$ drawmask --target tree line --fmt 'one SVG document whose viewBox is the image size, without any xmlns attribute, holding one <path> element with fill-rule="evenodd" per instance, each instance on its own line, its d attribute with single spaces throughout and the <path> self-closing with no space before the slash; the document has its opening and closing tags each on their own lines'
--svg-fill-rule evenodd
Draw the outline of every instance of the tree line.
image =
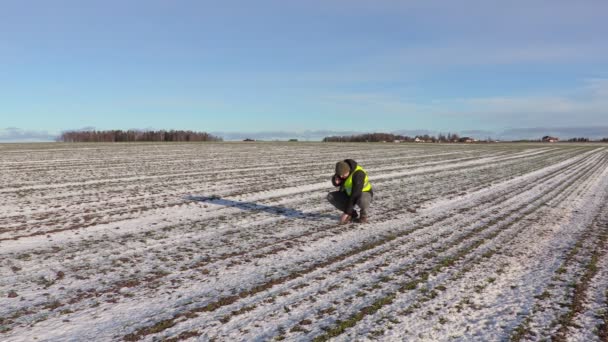
<svg viewBox="0 0 608 342">
<path fill-rule="evenodd" d="M 118 130 L 96 131 L 68 131 L 64 132 L 58 137 L 57 141 L 64 142 L 192 142 L 215 141 L 222 141 L 222 137 L 217 137 L 205 132 L 201 132 L 178 130 L 173 130 L 167 131 L 163 130 L 155 131 L 148 131 L 130 130 L 126 131 Z"/>
<path fill-rule="evenodd" d="M 326 142 L 390 142 L 394 141 L 409 142 L 422 141 L 422 142 L 445 143 L 470 142 L 492 142 L 497 141 L 489 137 L 483 140 L 476 140 L 469 137 L 462 137 L 456 133 L 448 133 L 446 134 L 440 133 L 436 136 L 427 134 L 419 135 L 413 137 L 401 135 L 385 133 L 371 133 L 369 134 L 364 134 L 345 136 L 334 136 L 326 137 L 321 141 Z M 569 142 L 608 142 L 608 138 L 605 138 L 594 140 L 584 137 L 577 137 L 566 140 Z M 546 138 L 551 138 L 547 136 L 540 139 L 525 139 L 515 140 L 512 142 L 541 142 Z"/>
<path fill-rule="evenodd" d="M 604 138 L 596 140 L 593 140 L 589 138 L 585 137 L 576 137 L 578 138 L 573 138 L 566 140 L 569 142 L 608 142 L 608 138 Z"/>
<path fill-rule="evenodd" d="M 436 136 L 428 135 L 428 134 L 413 136 L 415 137 L 386 133 L 373 133 L 369 134 L 365 134 L 345 136 L 332 136 L 323 138 L 323 142 L 376 142 L 391 141 L 413 142 L 417 141 L 446 143 L 451 142 L 464 142 L 474 140 L 468 137 L 462 137 L 456 133 L 448 133 L 446 134 L 440 133 Z M 493 141 L 489 136 L 486 141 Z"/>
<path fill-rule="evenodd" d="M 604 138 L 596 140 L 593 140 L 589 138 L 585 137 L 575 137 L 577 138 L 573 138 L 566 140 L 569 142 L 608 142 L 608 138 Z"/>
<path fill-rule="evenodd" d="M 370 134 L 365 134 L 345 136 L 335 136 L 325 137 L 322 142 L 372 142 L 389 141 L 400 140 L 405 141 L 414 140 L 407 136 L 384 133 L 372 133 Z"/>
</svg>

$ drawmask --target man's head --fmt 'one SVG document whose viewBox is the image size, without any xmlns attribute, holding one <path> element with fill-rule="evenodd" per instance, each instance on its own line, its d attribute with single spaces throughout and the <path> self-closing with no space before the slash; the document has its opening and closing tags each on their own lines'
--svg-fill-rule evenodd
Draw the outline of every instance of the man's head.
<svg viewBox="0 0 608 342">
<path fill-rule="evenodd" d="M 344 161 L 341 161 L 336 164 L 335 173 L 338 176 L 342 178 L 347 178 L 350 173 L 350 168 L 349 164 Z"/>
</svg>

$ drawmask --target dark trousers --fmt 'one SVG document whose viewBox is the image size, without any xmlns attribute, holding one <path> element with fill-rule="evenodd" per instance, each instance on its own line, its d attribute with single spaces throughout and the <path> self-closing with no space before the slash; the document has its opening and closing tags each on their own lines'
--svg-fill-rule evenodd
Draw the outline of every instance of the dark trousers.
<svg viewBox="0 0 608 342">
<path fill-rule="evenodd" d="M 344 212 L 346 211 L 349 199 L 349 196 L 345 192 L 339 191 L 335 191 L 328 194 L 327 199 L 330 203 L 338 209 Z M 373 197 L 369 192 L 363 192 L 355 204 L 360 208 L 360 217 L 367 217 L 369 213 L 369 208 L 372 201 Z"/>
</svg>

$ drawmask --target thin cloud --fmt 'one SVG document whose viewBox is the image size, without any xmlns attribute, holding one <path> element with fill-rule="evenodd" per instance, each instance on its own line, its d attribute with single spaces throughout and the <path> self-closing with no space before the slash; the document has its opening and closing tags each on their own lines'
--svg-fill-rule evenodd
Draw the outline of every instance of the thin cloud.
<svg viewBox="0 0 608 342">
<path fill-rule="evenodd" d="M 391 132 L 391 133 L 399 135 L 408 136 L 412 137 L 426 135 L 436 135 L 437 133 L 438 132 L 424 129 L 400 129 L 402 130 L 398 130 Z"/>
<path fill-rule="evenodd" d="M 602 78 L 580 80 L 578 85 L 563 90 L 558 94 L 548 94 L 540 91 L 535 94 L 520 96 L 497 96 L 458 98 L 439 98 L 429 102 L 421 103 L 395 94 L 371 92 L 349 93 L 336 94 L 332 96 L 325 95 L 322 100 L 333 104 L 338 112 L 367 116 L 371 113 L 380 120 L 393 120 L 397 117 L 403 117 L 420 127 L 419 120 L 431 118 L 436 123 L 447 123 L 447 128 L 459 117 L 460 121 L 477 122 L 478 130 L 499 129 L 505 127 L 539 127 L 549 123 L 558 127 L 564 127 L 576 125 L 585 126 L 608 125 L 608 79 Z M 466 129 L 466 127 L 453 127 L 457 129 Z"/>
<path fill-rule="evenodd" d="M 477 138 L 482 137 L 491 137 L 496 135 L 496 132 L 485 130 L 463 130 L 459 132 L 461 133 L 460 134 Z"/>
<path fill-rule="evenodd" d="M 476 43 L 456 41 L 448 44 L 423 46 L 412 46 L 394 51 L 387 51 L 382 56 L 376 57 L 378 64 L 386 67 L 411 68 L 411 66 L 429 66 L 445 68 L 451 66 L 509 65 L 514 64 L 547 64 L 581 62 L 602 62 L 602 56 L 608 53 L 608 47 L 600 44 L 592 43 L 538 43 L 534 42 L 524 43 L 515 42 L 510 44 L 503 43 L 499 45 L 494 42 L 476 42 Z"/>
<path fill-rule="evenodd" d="M 57 136 L 46 131 L 30 130 L 26 130 L 14 127 L 7 127 L 9 128 L 0 129 L 0 141 L 5 142 L 47 142 L 56 140 Z"/>
<path fill-rule="evenodd" d="M 64 130 L 64 132 L 70 131 L 73 132 L 78 132 L 91 131 L 95 131 L 96 129 L 95 127 L 91 126 L 85 126 L 85 127 L 74 129 L 72 129 Z"/>
<path fill-rule="evenodd" d="M 592 78 L 585 81 L 586 85 L 585 88 L 591 96 L 604 99 L 608 99 L 608 78 Z"/>
<path fill-rule="evenodd" d="M 593 139 L 599 139 L 608 137 L 608 126 L 595 126 L 593 127 L 541 127 L 519 128 L 513 128 L 503 131 L 499 136 L 503 139 L 509 140 L 526 139 L 539 139 L 544 136 L 549 135 L 558 137 L 562 140 L 568 140 L 566 139 L 581 137 Z"/>
</svg>

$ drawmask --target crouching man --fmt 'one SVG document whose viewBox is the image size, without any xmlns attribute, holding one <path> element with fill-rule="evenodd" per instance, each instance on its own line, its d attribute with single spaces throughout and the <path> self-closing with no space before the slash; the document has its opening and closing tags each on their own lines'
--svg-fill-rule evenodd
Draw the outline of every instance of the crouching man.
<svg viewBox="0 0 608 342">
<path fill-rule="evenodd" d="M 340 219 L 340 224 L 345 224 L 353 221 L 362 223 L 366 223 L 368 219 L 369 209 L 373 196 L 372 186 L 368 179 L 367 172 L 352 159 L 347 159 L 336 164 L 335 173 L 332 177 L 332 184 L 337 187 L 340 187 L 339 191 L 330 192 L 327 197 L 328 201 L 343 213 Z M 356 213 L 355 204 L 359 207 L 361 213 Z"/>
</svg>

